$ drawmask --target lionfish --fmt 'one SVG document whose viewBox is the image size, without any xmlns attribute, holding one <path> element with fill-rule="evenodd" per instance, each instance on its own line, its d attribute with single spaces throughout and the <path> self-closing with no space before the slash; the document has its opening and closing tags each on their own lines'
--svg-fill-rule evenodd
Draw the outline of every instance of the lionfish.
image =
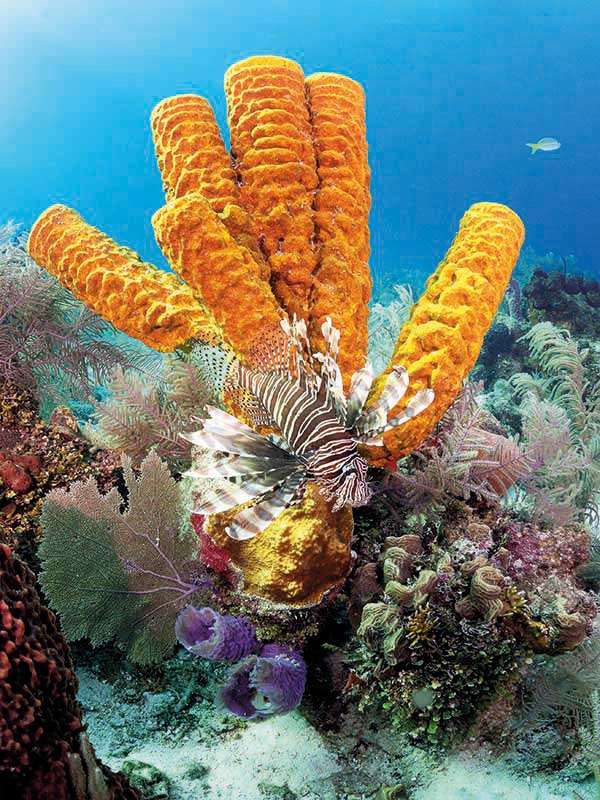
<svg viewBox="0 0 600 800">
<path fill-rule="evenodd" d="M 230 362 L 227 384 L 245 396 L 244 411 L 252 425 L 278 431 L 264 436 L 225 411 L 210 405 L 201 430 L 181 435 L 200 449 L 202 454 L 188 475 L 200 481 L 199 502 L 196 513 L 207 515 L 224 512 L 242 504 L 250 504 L 233 518 L 226 530 L 231 539 L 242 540 L 253 538 L 277 518 L 285 509 L 301 500 L 307 483 L 314 482 L 335 511 L 346 505 L 363 506 L 372 498 L 372 489 L 367 479 L 368 463 L 358 452 L 358 444 L 381 445 L 383 433 L 418 415 L 432 402 L 434 395 L 430 388 L 418 391 L 401 414 L 388 421 L 387 416 L 406 392 L 410 381 L 405 367 L 395 367 L 388 377 L 382 393 L 372 405 L 365 406 L 373 380 L 373 371 L 369 362 L 352 376 L 347 397 L 344 392 L 337 357 L 339 350 L 339 332 L 328 317 L 321 327 L 326 346 L 324 353 L 312 353 L 304 320 L 282 320 L 281 324 L 285 337 L 285 347 L 262 368 L 248 368 L 236 359 Z"/>
</svg>

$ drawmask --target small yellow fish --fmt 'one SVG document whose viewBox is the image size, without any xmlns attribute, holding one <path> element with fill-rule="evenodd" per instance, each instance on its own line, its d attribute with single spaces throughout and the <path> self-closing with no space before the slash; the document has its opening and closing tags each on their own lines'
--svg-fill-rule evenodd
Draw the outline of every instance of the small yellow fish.
<svg viewBox="0 0 600 800">
<path fill-rule="evenodd" d="M 548 137 L 544 137 L 536 143 L 527 143 L 527 146 L 531 148 L 531 154 L 533 154 L 539 150 L 546 151 L 553 151 L 559 149 L 561 145 L 555 138 Z"/>
</svg>

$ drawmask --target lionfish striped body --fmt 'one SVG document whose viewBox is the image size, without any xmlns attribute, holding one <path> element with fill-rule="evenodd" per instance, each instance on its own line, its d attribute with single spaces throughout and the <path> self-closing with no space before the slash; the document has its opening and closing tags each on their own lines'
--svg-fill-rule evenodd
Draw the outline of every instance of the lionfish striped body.
<svg viewBox="0 0 600 800">
<path fill-rule="evenodd" d="M 393 370 L 379 401 L 363 411 L 373 378 L 369 364 L 353 376 L 348 397 L 344 396 L 341 377 L 336 360 L 339 335 L 328 319 L 322 327 L 328 351 L 324 354 L 312 354 L 303 321 L 282 322 L 287 344 L 286 356 L 264 369 L 250 369 L 235 361 L 231 366 L 228 383 L 251 398 L 247 408 L 253 424 L 277 429 L 279 435 L 263 436 L 224 411 L 211 407 L 201 430 L 184 436 L 200 448 L 200 456 L 188 474 L 199 480 L 197 514 L 221 513 L 244 503 L 252 504 L 235 516 L 226 532 L 234 539 L 250 539 L 263 530 L 287 507 L 300 500 L 307 482 L 314 481 L 336 511 L 345 505 L 360 506 L 370 501 L 372 491 L 367 480 L 368 464 L 358 451 L 358 443 L 378 443 L 386 430 L 409 419 L 429 405 L 433 398 L 431 389 L 417 393 L 401 415 L 388 422 L 387 415 L 406 391 L 409 380 L 405 369 Z"/>
</svg>

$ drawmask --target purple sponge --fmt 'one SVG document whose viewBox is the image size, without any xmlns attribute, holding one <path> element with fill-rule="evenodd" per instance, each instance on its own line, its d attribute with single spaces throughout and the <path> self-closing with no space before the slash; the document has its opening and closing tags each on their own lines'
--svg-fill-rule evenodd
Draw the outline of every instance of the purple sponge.
<svg viewBox="0 0 600 800">
<path fill-rule="evenodd" d="M 233 671 L 228 682 L 221 692 L 221 698 L 228 710 L 238 716 L 248 719 L 291 711 L 298 706 L 304 693 L 307 669 L 303 658 L 297 651 L 285 646 L 270 644 L 263 647 L 259 655 L 251 655 L 239 664 Z"/>
<path fill-rule="evenodd" d="M 259 649 L 254 627 L 250 622 L 243 618 L 221 615 L 209 607 L 199 609 L 188 605 L 178 616 L 175 628 L 178 641 L 193 654 L 214 661 L 227 661 L 234 662 L 251 654 Z"/>
</svg>

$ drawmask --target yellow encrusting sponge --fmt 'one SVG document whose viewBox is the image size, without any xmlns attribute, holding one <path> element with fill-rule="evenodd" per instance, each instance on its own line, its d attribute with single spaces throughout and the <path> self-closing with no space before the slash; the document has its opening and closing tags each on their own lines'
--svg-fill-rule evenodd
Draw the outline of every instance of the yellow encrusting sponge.
<svg viewBox="0 0 600 800">
<path fill-rule="evenodd" d="M 224 337 L 237 353 L 244 356 L 256 348 L 257 342 L 270 334 L 281 334 L 280 321 L 282 313 L 267 281 L 263 279 L 259 266 L 247 249 L 238 245 L 219 218 L 211 209 L 200 193 L 193 193 L 169 202 L 153 216 L 152 221 L 158 243 L 171 266 L 191 288 L 200 300 L 210 311 L 222 330 Z"/>
<path fill-rule="evenodd" d="M 384 435 L 384 448 L 369 448 L 370 463 L 381 464 L 409 453 L 424 441 L 460 392 L 464 380 L 476 361 L 486 333 L 492 322 L 507 287 L 524 238 L 524 227 L 519 217 L 505 205 L 492 203 L 476 203 L 465 213 L 454 241 L 435 273 L 428 280 L 425 291 L 414 307 L 410 318 L 401 331 L 388 368 L 376 382 L 372 394 L 373 399 L 382 391 L 386 376 L 394 365 L 404 365 L 411 376 L 409 391 L 398 407 L 389 413 L 390 419 L 402 409 L 417 390 L 427 387 L 433 388 L 436 397 L 429 408 L 407 423 Z"/>
<path fill-rule="evenodd" d="M 102 232 L 86 223 L 75 211 L 62 205 L 50 206 L 38 219 L 31 230 L 28 242 L 28 252 L 35 261 L 56 277 L 79 299 L 120 330 L 159 351 L 172 351 L 192 338 L 214 343 L 220 342 L 219 330 L 190 290 L 173 275 L 142 261 L 133 251 L 120 246 Z"/>
<path fill-rule="evenodd" d="M 340 351 L 338 361 L 346 383 L 354 372 L 364 365 L 368 347 L 368 305 L 372 286 L 369 265 L 369 247 L 370 175 L 367 152 L 364 91 L 358 83 L 342 75 L 319 73 L 307 77 L 306 84 L 310 109 L 319 184 L 315 200 L 315 221 L 320 253 L 310 297 L 309 330 L 312 344 L 318 346 L 322 343 L 321 326 L 328 315 L 340 333 Z"/>
<path fill-rule="evenodd" d="M 240 193 L 243 207 L 251 217 L 251 229 L 269 264 L 273 291 L 283 308 L 303 319 L 307 319 L 312 276 L 317 264 L 317 253 L 314 240 L 313 201 L 318 182 L 309 113 L 305 91 L 304 77 L 301 67 L 289 59 L 272 56 L 256 56 L 234 64 L 225 74 L 225 84 L 233 163 L 240 182 Z"/>
<path fill-rule="evenodd" d="M 348 507 L 333 513 L 329 504 L 324 500 L 315 484 L 309 484 L 304 498 L 299 504 L 288 508 L 256 538 L 244 541 L 235 541 L 228 537 L 225 528 L 238 509 L 208 518 L 206 532 L 220 546 L 226 549 L 233 563 L 244 575 L 244 592 L 278 603 L 294 606 L 304 606 L 319 603 L 326 593 L 343 583 L 352 563 L 350 545 L 353 528 L 352 510 Z"/>
</svg>

